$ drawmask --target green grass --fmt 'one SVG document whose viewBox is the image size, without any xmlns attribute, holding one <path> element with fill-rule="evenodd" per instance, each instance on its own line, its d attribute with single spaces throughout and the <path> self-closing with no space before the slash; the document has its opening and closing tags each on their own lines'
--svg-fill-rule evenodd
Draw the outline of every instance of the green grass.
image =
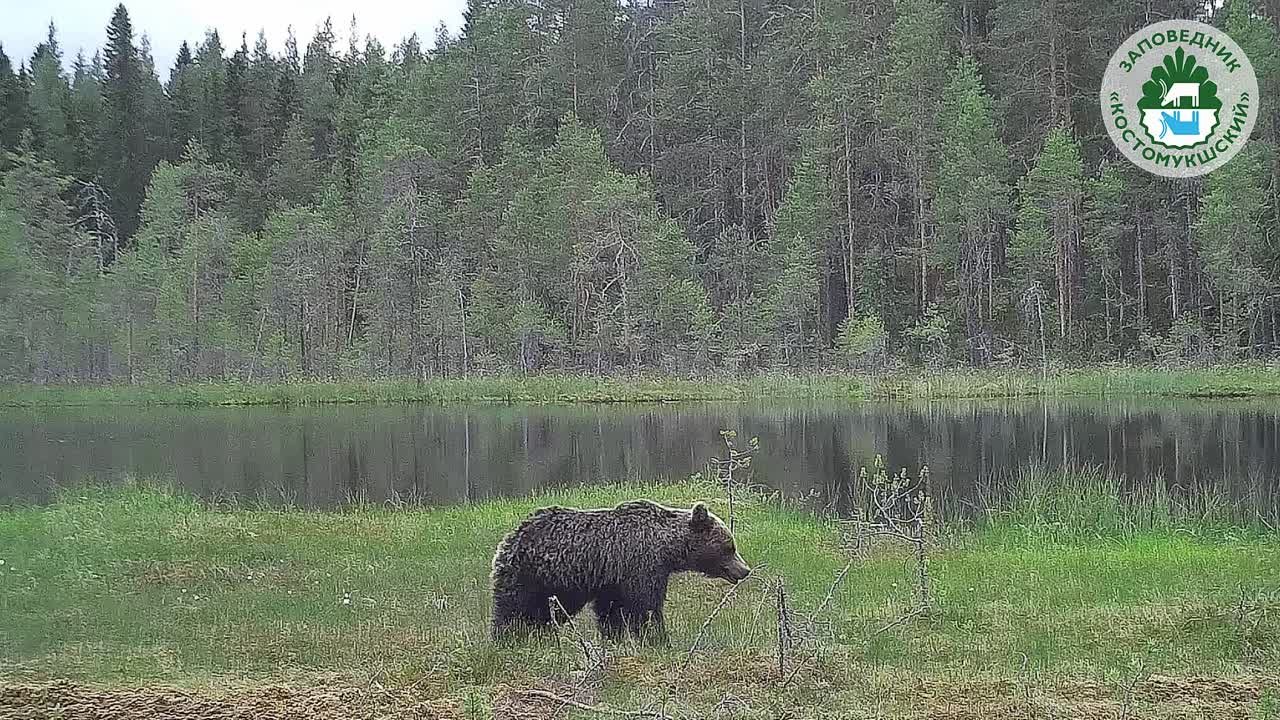
<svg viewBox="0 0 1280 720">
<path fill-rule="evenodd" d="M 1031 371 L 949 371 L 934 373 L 915 371 L 882 375 L 850 374 L 791 375 L 769 374 L 746 377 L 710 376 L 690 379 L 650 376 L 592 378 L 580 376 L 546 375 L 431 379 L 420 384 L 409 381 L 305 381 L 259 384 L 229 382 L 141 385 L 62 385 L 46 386 L 12 385 L 0 387 L 0 406 L 177 405 L 298 405 L 332 403 L 455 402 L 647 402 L 707 400 L 789 399 L 990 398 L 1049 396 L 1060 397 L 1140 396 L 1187 397 L 1267 397 L 1280 395 L 1280 369 L 1272 366 L 1254 365 L 1174 371 L 1137 367 L 1103 367 L 1057 370 L 1044 377 Z"/>
<path fill-rule="evenodd" d="M 672 584 L 669 612 L 673 648 L 614 647 L 601 683 L 584 700 L 621 709 L 646 706 L 674 687 L 679 706 L 696 718 L 731 700 L 742 717 L 774 717 L 788 708 L 807 718 L 837 707 L 846 716 L 915 717 L 952 701 L 997 716 L 1036 704 L 1069 710 L 1078 702 L 1122 704 L 1123 688 L 1151 675 L 1228 679 L 1248 689 L 1239 709 L 1265 716 L 1275 706 L 1268 686 L 1280 664 L 1280 537 L 1262 528 L 1236 527 L 1184 505 L 1164 500 L 1128 505 L 1107 501 L 1098 476 L 1055 485 L 1042 475 L 1016 484 L 1004 510 L 942 536 L 931 558 L 932 612 L 881 632 L 911 607 L 911 561 L 904 549 L 879 545 L 852 567 L 820 621 L 821 652 L 793 683 L 781 688 L 776 667 L 775 582 L 784 581 L 794 613 L 812 613 L 847 560 L 838 524 L 757 496 L 737 499 L 737 536 L 743 556 L 760 569 L 711 620 L 686 673 L 676 673 L 727 585 L 684 575 Z M 359 505 L 338 513 L 206 506 L 165 489 L 139 484 L 124 488 L 79 490 L 48 506 L 0 510 L 0 712 L 5 684 L 66 680 L 109 688 L 173 686 L 220 694 L 228 687 L 317 684 L 395 688 L 464 716 L 550 716 L 512 688 L 558 688 L 574 683 L 581 654 L 571 641 L 498 649 L 487 641 L 489 559 L 497 539 L 533 507 L 551 502 L 598 507 L 639 495 L 678 505 L 705 498 L 723 516 L 727 505 L 714 488 L 691 485 L 606 486 L 436 510 Z M 1165 717 L 1185 696 L 1143 693 L 1136 717 Z M 589 612 L 578 621 L 592 638 Z"/>
</svg>

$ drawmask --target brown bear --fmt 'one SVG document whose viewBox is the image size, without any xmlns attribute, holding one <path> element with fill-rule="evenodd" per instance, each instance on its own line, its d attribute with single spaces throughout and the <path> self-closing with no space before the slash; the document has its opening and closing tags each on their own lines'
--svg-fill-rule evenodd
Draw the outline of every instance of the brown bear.
<svg viewBox="0 0 1280 720">
<path fill-rule="evenodd" d="M 551 627 L 553 606 L 558 621 L 564 621 L 559 605 L 572 617 L 591 601 L 602 637 L 617 640 L 628 630 L 642 641 L 667 643 L 663 611 L 670 575 L 680 572 L 695 572 L 736 583 L 747 577 L 751 569 L 737 552 L 733 536 L 723 522 L 699 502 L 691 509 L 670 508 L 648 500 L 633 500 L 606 509 L 582 510 L 557 506 L 536 510 L 501 540 L 493 559 L 491 576 L 493 597 L 492 638 L 498 641 Z"/>
</svg>

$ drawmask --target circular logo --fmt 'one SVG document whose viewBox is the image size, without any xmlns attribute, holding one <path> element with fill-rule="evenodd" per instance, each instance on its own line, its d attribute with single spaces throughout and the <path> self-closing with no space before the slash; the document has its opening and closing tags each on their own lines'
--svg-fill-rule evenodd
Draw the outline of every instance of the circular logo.
<svg viewBox="0 0 1280 720">
<path fill-rule="evenodd" d="M 1240 46 L 1215 27 L 1194 21 L 1172 20 L 1149 25 L 1130 36 L 1113 55 L 1103 78 L 1100 96 L 1102 115 L 1110 137 L 1124 155 L 1143 170 L 1166 177 L 1185 178 L 1206 174 L 1228 162 L 1249 141 L 1259 110 L 1258 82 L 1252 65 Z"/>
</svg>

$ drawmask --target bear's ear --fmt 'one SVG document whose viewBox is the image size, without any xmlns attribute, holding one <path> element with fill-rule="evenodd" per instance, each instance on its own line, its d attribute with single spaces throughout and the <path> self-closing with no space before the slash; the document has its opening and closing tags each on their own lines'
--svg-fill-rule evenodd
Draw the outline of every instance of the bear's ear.
<svg viewBox="0 0 1280 720">
<path fill-rule="evenodd" d="M 706 505 L 700 501 L 693 508 L 692 513 L 691 526 L 697 530 L 703 530 L 711 526 L 709 514 Z"/>
</svg>

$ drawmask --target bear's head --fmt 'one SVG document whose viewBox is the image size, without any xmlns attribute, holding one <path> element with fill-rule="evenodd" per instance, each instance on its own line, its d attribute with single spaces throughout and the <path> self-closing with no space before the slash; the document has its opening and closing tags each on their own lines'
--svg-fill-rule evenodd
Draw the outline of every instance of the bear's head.
<svg viewBox="0 0 1280 720">
<path fill-rule="evenodd" d="M 691 511 L 689 523 L 689 569 L 711 577 L 723 579 L 737 584 L 751 573 L 751 569 L 737 552 L 733 536 L 726 525 L 717 517 L 709 512 L 705 504 L 697 503 Z"/>
</svg>

